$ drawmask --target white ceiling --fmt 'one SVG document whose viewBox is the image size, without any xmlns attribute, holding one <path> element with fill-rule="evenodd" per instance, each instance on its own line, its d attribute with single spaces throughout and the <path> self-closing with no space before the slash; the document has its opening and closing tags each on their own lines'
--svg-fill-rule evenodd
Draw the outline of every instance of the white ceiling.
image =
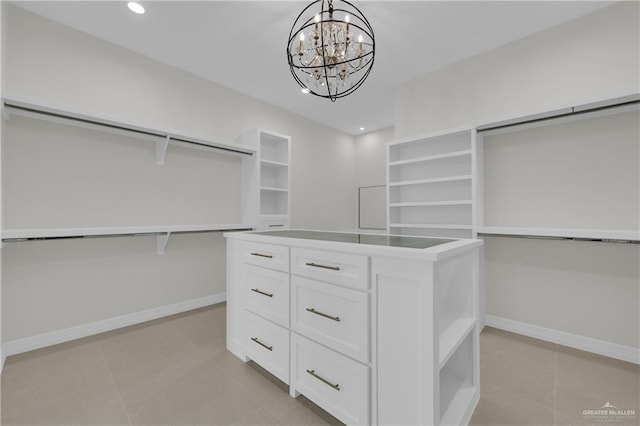
<svg viewBox="0 0 640 426">
<path fill-rule="evenodd" d="M 254 97 L 351 134 L 363 133 L 358 129 L 364 126 L 366 132 L 390 126 L 394 124 L 394 88 L 397 84 L 425 74 L 431 71 L 593 11 L 612 3 L 588 1 L 467 1 L 356 1 L 356 4 L 369 20 L 374 30 L 376 39 L 376 53 L 374 66 L 366 82 L 354 93 L 333 103 L 329 100 L 301 93 L 288 68 L 285 48 L 290 29 L 297 15 L 311 1 L 140 1 L 146 7 L 146 15 L 135 15 L 128 10 L 125 1 L 19 1 L 13 3 L 25 9 Z"/>
</svg>

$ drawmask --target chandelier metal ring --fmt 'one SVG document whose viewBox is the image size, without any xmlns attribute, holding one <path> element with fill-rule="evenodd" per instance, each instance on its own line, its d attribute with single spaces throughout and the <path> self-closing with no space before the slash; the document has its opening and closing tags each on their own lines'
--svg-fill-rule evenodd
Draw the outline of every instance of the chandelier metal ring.
<svg viewBox="0 0 640 426">
<path fill-rule="evenodd" d="M 347 1 L 335 0 L 342 6 L 334 8 L 332 0 L 316 0 L 303 9 L 294 22 L 290 32 L 287 47 L 287 54 L 290 70 L 294 78 L 304 91 L 334 101 L 339 98 L 349 95 L 359 88 L 370 73 L 374 61 L 375 51 L 375 40 L 372 27 L 359 9 Z"/>
</svg>

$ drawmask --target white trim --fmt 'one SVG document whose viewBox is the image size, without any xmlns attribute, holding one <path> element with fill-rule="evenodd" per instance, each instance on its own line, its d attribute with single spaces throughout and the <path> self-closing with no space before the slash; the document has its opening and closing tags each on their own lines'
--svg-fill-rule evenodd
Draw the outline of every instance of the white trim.
<svg viewBox="0 0 640 426">
<path fill-rule="evenodd" d="M 7 352 L 3 351 L 4 345 L 0 345 L 0 375 L 2 372 L 6 357 L 6 353 Z"/>
<path fill-rule="evenodd" d="M 637 364 L 640 364 L 640 349 L 601 340 L 578 335 L 562 331 L 542 327 L 490 315 L 486 315 L 485 320 L 486 325 L 492 327 L 558 344 L 601 355 Z"/>
<path fill-rule="evenodd" d="M 226 300 L 226 292 L 216 294 L 163 306 L 81 325 L 38 335 L 5 342 L 2 348 L 2 356 L 5 357 L 69 341 L 140 323 L 187 311 L 223 302 Z"/>
<path fill-rule="evenodd" d="M 493 234 L 498 235 L 504 235 L 544 237 L 575 238 L 598 239 L 631 240 L 637 241 L 640 240 L 640 231 L 636 230 L 620 230 L 612 229 L 608 230 L 596 229 L 553 228 L 506 227 L 490 226 L 478 226 L 476 232 L 489 236 Z"/>
<path fill-rule="evenodd" d="M 55 237 L 90 236 L 99 236 L 120 235 L 170 233 L 187 232 L 216 231 L 225 231 L 241 229 L 250 229 L 254 226 L 250 224 L 207 224 L 203 225 L 168 225 L 146 226 L 104 227 L 64 228 L 43 228 L 21 229 L 2 229 L 2 239 L 17 239 Z"/>
</svg>

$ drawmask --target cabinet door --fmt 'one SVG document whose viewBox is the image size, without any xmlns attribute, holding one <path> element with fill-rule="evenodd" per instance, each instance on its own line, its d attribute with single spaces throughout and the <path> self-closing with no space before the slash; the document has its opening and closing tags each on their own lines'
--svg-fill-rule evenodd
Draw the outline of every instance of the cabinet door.
<svg viewBox="0 0 640 426">
<path fill-rule="evenodd" d="M 246 274 L 245 279 L 246 288 L 245 291 L 245 303 L 246 309 L 263 316 L 285 327 L 289 328 L 289 274 L 250 265 L 245 265 Z"/>
<path fill-rule="evenodd" d="M 254 265 L 272 269 L 278 270 L 289 273 L 289 248 L 285 246 L 251 242 L 249 242 L 243 246 L 245 251 L 245 262 Z"/>
<path fill-rule="evenodd" d="M 292 369 L 291 386 L 306 397 L 346 424 L 364 425 L 369 423 L 369 371 L 368 367 L 300 336 L 292 333 Z"/>
<path fill-rule="evenodd" d="M 289 330 L 270 322 L 259 316 L 245 310 L 247 322 L 246 351 L 247 357 L 251 359 L 284 382 L 289 384 L 289 358 L 290 354 L 289 339 L 290 334 Z"/>
<path fill-rule="evenodd" d="M 358 360 L 362 362 L 369 362 L 369 313 L 368 301 L 369 297 L 367 293 L 293 276 L 292 281 L 292 329 L 297 332 Z"/>
<path fill-rule="evenodd" d="M 291 252 L 292 263 L 291 269 L 294 274 L 331 283 L 364 290 L 367 290 L 369 286 L 368 277 L 368 257 L 366 256 L 338 252 L 306 249 L 292 247 Z"/>
</svg>

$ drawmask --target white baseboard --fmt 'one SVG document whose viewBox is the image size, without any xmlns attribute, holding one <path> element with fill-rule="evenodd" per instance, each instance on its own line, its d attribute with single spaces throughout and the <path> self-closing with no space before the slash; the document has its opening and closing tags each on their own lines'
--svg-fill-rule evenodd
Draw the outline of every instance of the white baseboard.
<svg viewBox="0 0 640 426">
<path fill-rule="evenodd" d="M 640 349 L 605 341 L 547 328 L 490 315 L 486 315 L 485 320 L 486 325 L 492 327 L 546 341 L 605 356 L 637 364 L 640 364 Z"/>
<path fill-rule="evenodd" d="M 191 310 L 223 302 L 226 300 L 226 293 L 221 293 L 150 309 L 81 325 L 25 338 L 5 342 L 2 348 L 2 363 L 5 357 L 65 342 L 140 323 Z"/>
</svg>

